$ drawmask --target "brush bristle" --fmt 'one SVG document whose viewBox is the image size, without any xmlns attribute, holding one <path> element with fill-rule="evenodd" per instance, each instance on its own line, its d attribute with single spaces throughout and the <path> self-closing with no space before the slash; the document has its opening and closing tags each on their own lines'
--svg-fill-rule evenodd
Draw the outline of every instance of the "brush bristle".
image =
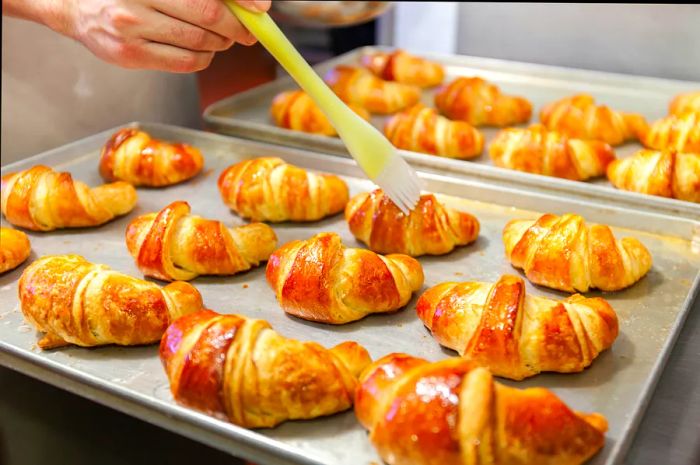
<svg viewBox="0 0 700 465">
<path fill-rule="evenodd" d="M 404 214 L 408 215 L 416 205 L 420 199 L 422 183 L 415 170 L 401 157 L 395 153 L 374 181 Z"/>
</svg>

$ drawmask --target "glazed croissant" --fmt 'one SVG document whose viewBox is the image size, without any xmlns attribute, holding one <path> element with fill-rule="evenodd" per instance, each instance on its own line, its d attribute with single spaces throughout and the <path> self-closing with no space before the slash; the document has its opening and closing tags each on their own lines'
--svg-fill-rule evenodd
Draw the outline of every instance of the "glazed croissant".
<svg viewBox="0 0 700 465">
<path fill-rule="evenodd" d="M 473 215 L 446 207 L 439 203 L 433 194 L 423 194 L 417 205 L 409 216 L 404 215 L 381 190 L 378 189 L 370 193 L 362 193 L 352 198 L 346 207 L 345 216 L 352 234 L 376 253 L 399 253 L 413 256 L 446 254 L 458 246 L 466 245 L 476 240 L 480 226 L 478 221 Z"/>
<path fill-rule="evenodd" d="M 578 294 L 560 301 L 526 295 L 525 284 L 521 278 L 504 274 L 496 283 L 464 282 L 460 283 L 448 282 L 432 287 L 421 296 L 417 304 L 417 314 L 440 344 L 455 350 L 461 355 L 489 369 L 494 375 L 519 380 L 535 375 L 543 371 L 553 371 L 566 373 L 582 371 L 604 350 L 610 348 L 618 334 L 618 319 L 610 305 L 603 298 L 586 298 Z"/>
<path fill-rule="evenodd" d="M 28 237 L 24 232 L 9 228 L 0 227 L 0 274 L 16 268 L 29 257 L 31 250 L 31 246 Z"/>
<path fill-rule="evenodd" d="M 661 119 L 652 124 L 648 131 L 642 139 L 643 144 L 647 147 L 662 150 L 672 149 L 681 152 L 689 152 L 700 153 L 700 111 L 695 112 L 689 111 L 678 115 L 674 114 Z"/>
<path fill-rule="evenodd" d="M 388 138 L 397 148 L 452 158 L 467 159 L 478 156 L 483 149 L 484 137 L 479 131 L 464 121 L 452 121 L 438 114 L 436 110 L 427 107 L 419 103 L 408 109 L 391 117 L 387 122 L 383 131 Z"/>
<path fill-rule="evenodd" d="M 496 166 L 532 173 L 580 181 L 586 180 L 590 178 L 605 175 L 608 164 L 615 159 L 614 150 L 605 142 L 569 138 L 562 134 L 555 131 L 550 131 L 540 124 L 535 124 L 526 129 L 510 128 L 500 131 L 489 147 L 490 156 Z"/>
<path fill-rule="evenodd" d="M 434 363 L 404 354 L 393 353 L 377 360 L 363 372 L 355 398 L 355 413 L 361 424 L 369 430 L 369 438 L 384 461 L 391 465 L 581 465 L 603 447 L 608 423 L 602 415 L 574 412 L 549 390 L 542 388 L 517 389 L 495 382 L 488 370 L 467 359 L 456 357 Z"/>
<path fill-rule="evenodd" d="M 342 211 L 348 200 L 348 188 L 344 181 L 335 175 L 327 174 L 316 174 L 290 164 L 285 163 L 282 159 L 274 157 L 262 157 L 241 162 L 227 168 L 219 176 L 218 185 L 222 198 L 227 206 L 242 217 L 258 221 L 280 222 L 285 221 L 314 221 Z"/>
<path fill-rule="evenodd" d="M 504 127 L 529 121 L 532 111 L 532 104 L 524 97 L 504 95 L 497 86 L 477 77 L 460 77 L 440 88 L 435 97 L 435 105 L 440 112 L 452 120 L 461 120 L 475 126 L 493 126 Z"/>
<path fill-rule="evenodd" d="M 700 202 L 700 153 L 681 153 L 671 150 L 658 151 L 648 150 L 640 150 L 634 155 L 627 158 L 618 160 L 610 164 L 607 171 L 608 178 L 613 185 L 619 189 L 693 202 Z"/>
<path fill-rule="evenodd" d="M 586 94 L 579 94 L 546 105 L 540 112 L 540 120 L 548 129 L 558 131 L 572 138 L 599 140 L 614 146 L 619 145 L 629 140 L 642 138 L 647 130 L 648 126 L 643 116 L 638 114 L 618 112 L 604 105 L 596 105 L 593 97 Z"/>
<path fill-rule="evenodd" d="M 544 214 L 537 220 L 512 220 L 503 229 L 503 239 L 507 257 L 513 266 L 524 270 L 526 276 L 533 283 L 568 292 L 586 292 L 592 288 L 608 291 L 620 290 L 631 285 L 643 277 L 650 270 L 652 263 L 651 255 L 641 242 L 634 238 L 628 237 L 617 240 L 608 226 L 596 224 L 587 225 L 581 216 L 572 214 L 558 216 L 551 214 Z"/>
<path fill-rule="evenodd" d="M 22 311 L 26 319 L 46 336 L 37 343 L 40 348 L 47 349 L 73 344 L 86 347 L 110 344 L 127 345 L 149 344 L 159 341 L 166 328 L 174 319 L 202 308 L 202 298 L 195 288 L 184 282 L 174 282 L 163 288 L 155 284 L 116 272 L 105 265 L 95 265 L 76 255 L 44 256 L 26 268 L 19 281 L 19 298 Z"/>
<path fill-rule="evenodd" d="M 695 92 L 691 92 L 680 94 L 674 97 L 669 106 L 669 115 L 681 115 L 687 112 L 691 112 L 700 113 L 700 90 Z"/>
<path fill-rule="evenodd" d="M 329 136 L 337 136 L 337 132 L 328 119 L 308 94 L 302 91 L 299 90 L 295 91 L 285 91 L 275 96 L 271 106 L 271 116 L 277 126 L 288 129 L 305 132 Z M 365 120 L 369 120 L 370 115 L 364 108 L 350 103 L 349 107 L 356 113 Z"/>
<path fill-rule="evenodd" d="M 369 314 L 395 311 L 407 304 L 413 293 L 422 287 L 424 278 L 422 268 L 418 261 L 406 255 L 395 254 L 384 257 L 364 249 L 346 248 L 336 233 L 320 233 L 305 241 L 292 241 L 273 253 L 268 263 L 266 273 L 268 283 L 275 293 L 280 305 L 287 313 L 307 320 L 335 324 L 340 324 L 358 320 Z"/>
<path fill-rule="evenodd" d="M 273 230 L 265 224 L 255 223 L 231 229 L 219 221 L 206 219 L 190 214 L 190 206 L 185 201 L 175 201 L 159 212 L 139 216 L 132 221 L 127 228 L 126 235 L 127 248 L 136 261 L 136 265 L 147 276 L 169 281 L 176 280 L 191 280 L 200 275 L 231 275 L 248 270 L 266 260 L 276 247 L 277 239 Z"/>
<path fill-rule="evenodd" d="M 438 85 L 443 81 L 445 73 L 443 66 L 438 63 L 412 55 L 402 50 L 397 50 L 391 53 L 381 52 L 376 52 L 362 56 L 361 62 L 363 66 L 382 79 L 422 87 L 430 87 Z"/>
<path fill-rule="evenodd" d="M 170 143 L 155 139 L 145 132 L 134 128 L 124 128 L 115 133 L 102 149 L 99 167 L 99 171 L 102 177 L 108 181 L 121 180 L 136 186 L 148 186 L 157 187 L 173 185 L 189 179 L 197 175 L 202 169 L 204 162 L 203 157 L 198 149 L 190 145 L 182 143 Z"/>
<path fill-rule="evenodd" d="M 95 226 L 105 223 L 116 217 L 130 212 L 136 204 L 137 196 L 135 189 L 129 184 L 122 181 L 91 188 L 79 181 L 73 180 L 70 173 L 54 171 L 44 165 L 37 165 L 27 170 L 2 176 L 1 209 L 8 221 L 14 225 L 33 230 L 47 231 L 64 228 Z"/>
<path fill-rule="evenodd" d="M 175 401 L 246 428 L 272 427 L 286 420 L 309 419 L 336 413 L 351 408 L 359 374 L 371 361 L 367 351 L 355 342 L 346 342 L 327 350 L 315 342 L 301 342 L 283 337 L 274 331 L 266 321 L 251 319 L 237 315 L 221 315 L 209 310 L 203 310 L 176 320 L 165 332 L 160 345 L 160 354 Z"/>
<path fill-rule="evenodd" d="M 391 114 L 409 107 L 418 102 L 420 98 L 420 89 L 414 86 L 383 80 L 375 76 L 365 69 L 342 65 L 335 68 L 327 74 L 325 80 L 331 88 L 344 102 L 361 106 L 371 113 Z"/>
</svg>

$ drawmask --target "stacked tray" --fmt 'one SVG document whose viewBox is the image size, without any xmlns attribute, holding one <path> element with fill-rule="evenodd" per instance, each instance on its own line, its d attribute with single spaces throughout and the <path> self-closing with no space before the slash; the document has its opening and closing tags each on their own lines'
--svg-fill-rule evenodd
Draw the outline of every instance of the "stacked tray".
<svg viewBox="0 0 700 465">
<path fill-rule="evenodd" d="M 643 241 L 655 260 L 650 273 L 633 287 L 614 293 L 590 292 L 587 296 L 604 295 L 618 313 L 621 331 L 616 343 L 581 374 L 543 374 L 521 382 L 503 382 L 519 387 L 542 386 L 550 388 L 575 410 L 601 412 L 610 422 L 604 449 L 588 463 L 596 465 L 620 463 L 700 285 L 700 254 L 692 241 L 699 224 L 690 218 L 593 202 L 528 189 L 516 183 L 507 188 L 489 179 L 472 179 L 444 174 L 421 173 L 427 189 L 436 193 L 448 205 L 468 211 L 480 219 L 481 232 L 477 242 L 441 257 L 420 257 L 426 275 L 425 289 L 443 281 L 494 281 L 503 273 L 516 273 L 505 258 L 501 235 L 504 224 L 514 218 L 536 218 L 541 212 L 561 213 L 576 212 L 591 222 L 610 224 L 617 236 L 633 236 Z M 358 465 L 381 462 L 351 411 L 310 421 L 288 422 L 273 429 L 250 431 L 177 405 L 173 400 L 155 346 L 82 348 L 72 347 L 46 352 L 36 348 L 36 332 L 24 322 L 17 303 L 17 282 L 24 266 L 0 276 L 0 363 L 112 407 L 237 455 L 266 464 Z M 206 162 L 204 173 L 185 183 L 162 189 L 139 189 L 139 200 L 134 212 L 100 227 L 44 233 L 29 232 L 33 250 L 30 261 L 48 254 L 76 253 L 130 275 L 142 276 L 126 251 L 124 229 L 136 215 L 159 210 L 174 200 L 187 200 L 196 214 L 234 224 L 245 223 L 225 207 L 216 188 L 216 177 L 227 166 L 244 159 L 263 155 L 278 156 L 301 167 L 338 174 L 348 183 L 351 195 L 373 188 L 350 159 L 156 124 L 134 124 L 158 138 L 189 143 L 202 149 Z M 199 278 L 192 282 L 201 291 L 206 306 L 223 313 L 236 313 L 268 320 L 281 335 L 330 346 L 349 339 L 366 346 L 374 359 L 391 352 L 401 351 L 436 361 L 457 354 L 440 348 L 415 314 L 415 296 L 405 309 L 393 314 L 372 316 L 343 326 L 315 324 L 287 316 L 279 307 L 260 267 L 242 275 Z M 97 169 L 100 149 L 114 129 L 2 168 L 3 174 L 41 163 L 66 171 L 92 186 L 101 182 Z M 341 214 L 318 222 L 301 224 L 285 223 L 273 225 L 281 244 L 293 239 L 305 239 L 323 230 L 338 232 L 346 245 L 360 247 L 350 233 Z M 560 299 L 564 294 L 527 284 L 528 293 Z"/>
<path fill-rule="evenodd" d="M 590 93 L 598 101 L 615 109 L 643 114 L 650 123 L 666 115 L 669 102 L 676 94 L 700 89 L 700 83 L 678 81 L 554 67 L 474 57 L 432 54 L 421 54 L 421 56 L 444 65 L 446 70 L 445 83 L 459 76 L 479 76 L 497 84 L 505 94 L 523 96 L 533 103 L 533 122 L 537 121 L 538 112 L 543 105 L 577 93 Z M 504 186 L 516 184 L 531 190 L 553 192 L 606 203 L 613 202 L 633 208 L 677 214 L 700 220 L 700 205 L 682 201 L 617 190 L 604 177 L 585 182 L 572 181 L 510 170 L 493 166 L 487 152 L 488 145 L 500 129 L 479 127 L 486 137 L 485 149 L 481 156 L 469 161 L 457 160 L 405 151 L 400 152 L 411 163 L 423 170 L 454 174 L 470 178 L 488 179 Z M 296 84 L 287 76 L 212 104 L 204 112 L 205 121 L 214 130 L 242 137 L 340 155 L 348 155 L 339 138 L 310 134 L 276 127 L 270 118 L 269 111 L 273 98 L 280 92 L 297 88 Z M 363 47 L 320 64 L 316 68 L 321 75 L 339 64 L 359 65 L 361 55 L 379 50 L 386 51 L 392 49 L 384 47 Z M 618 158 L 629 156 L 642 147 L 637 143 L 628 143 L 615 148 Z M 432 108 L 436 88 L 423 90 L 422 102 Z M 388 117 L 372 115 L 371 123 L 381 129 Z"/>
</svg>

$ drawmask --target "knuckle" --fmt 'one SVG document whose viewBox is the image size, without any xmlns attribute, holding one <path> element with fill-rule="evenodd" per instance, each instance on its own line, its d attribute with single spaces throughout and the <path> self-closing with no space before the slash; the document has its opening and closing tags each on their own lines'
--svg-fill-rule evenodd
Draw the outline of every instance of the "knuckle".
<svg viewBox="0 0 700 465">
<path fill-rule="evenodd" d="M 220 1 L 212 0 L 190 0 L 190 3 L 194 10 L 198 12 L 203 26 L 213 26 L 219 23 L 223 16 L 224 12 L 223 5 Z"/>
<path fill-rule="evenodd" d="M 186 36 L 186 40 L 190 47 L 195 50 L 201 50 L 206 48 L 208 44 L 209 40 L 208 41 L 209 35 L 205 30 L 201 29 L 192 29 Z"/>
<path fill-rule="evenodd" d="M 117 7 L 115 8 L 109 8 L 106 13 L 109 22 L 115 29 L 120 30 L 136 25 L 139 21 L 137 17 L 127 10 L 122 8 Z"/>
</svg>

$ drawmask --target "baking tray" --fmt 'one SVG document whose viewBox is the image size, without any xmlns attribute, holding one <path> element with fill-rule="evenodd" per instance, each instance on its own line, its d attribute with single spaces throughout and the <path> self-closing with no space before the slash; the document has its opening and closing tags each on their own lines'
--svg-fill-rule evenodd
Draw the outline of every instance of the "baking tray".
<svg viewBox="0 0 700 465">
<path fill-rule="evenodd" d="M 480 76 L 498 84 L 505 93 L 525 96 L 534 104 L 532 122 L 537 122 L 540 108 L 545 104 L 576 93 L 585 92 L 615 109 L 641 113 L 651 122 L 665 115 L 671 98 L 679 93 L 691 90 L 700 90 L 700 82 L 687 82 L 548 66 L 475 57 L 426 53 L 419 54 L 446 66 L 446 83 L 458 76 Z M 612 202 L 636 208 L 682 215 L 700 220 L 700 205 L 682 201 L 617 190 L 603 177 L 587 182 L 572 181 L 500 168 L 493 165 L 488 154 L 488 145 L 498 132 L 499 128 L 478 128 L 485 134 L 486 142 L 482 155 L 470 161 L 457 160 L 405 151 L 400 152 L 411 163 L 424 170 L 488 179 L 508 185 L 516 183 L 531 190 L 544 190 L 604 202 Z M 288 76 L 273 81 L 216 102 L 205 109 L 204 118 L 208 126 L 217 131 L 248 138 L 347 156 L 346 148 L 338 138 L 311 134 L 280 128 L 274 125 L 268 113 L 273 97 L 281 91 L 298 88 Z M 359 56 L 378 50 L 390 51 L 390 47 L 363 47 L 324 62 L 315 67 L 321 75 L 339 64 L 359 65 Z M 642 146 L 638 143 L 628 143 L 615 149 L 619 158 L 631 155 Z M 422 102 L 433 108 L 436 88 L 423 90 Z M 374 115 L 370 121 L 381 130 L 388 117 Z"/>
<path fill-rule="evenodd" d="M 591 221 L 613 224 L 617 235 L 635 235 L 651 250 L 655 265 L 647 276 L 628 290 L 604 294 L 618 312 L 622 331 L 612 349 L 602 354 L 588 370 L 577 375 L 544 374 L 519 383 L 503 381 L 521 387 L 548 386 L 575 409 L 605 413 L 611 424 L 605 448 L 589 463 L 597 465 L 620 463 L 699 286 L 700 254 L 690 245 L 699 225 L 690 219 L 574 200 L 512 187 L 506 190 L 492 183 L 433 174 L 421 174 L 429 190 L 439 193 L 446 203 L 476 214 L 482 225 L 479 240 L 446 256 L 419 258 L 425 269 L 425 288 L 447 280 L 495 281 L 502 273 L 518 273 L 506 261 L 501 241 L 501 228 L 512 218 L 535 218 L 541 212 L 578 212 Z M 310 421 L 288 422 L 274 429 L 249 431 L 174 404 L 155 345 L 142 347 L 67 348 L 43 352 L 36 348 L 36 332 L 24 322 L 18 306 L 16 285 L 24 266 L 0 277 L 0 363 L 57 386 L 262 465 L 295 464 L 318 465 L 367 465 L 381 462 L 351 411 Z M 186 199 L 196 214 L 234 224 L 244 223 L 221 202 L 215 180 L 224 167 L 251 156 L 276 155 L 301 166 L 337 173 L 348 182 L 352 194 L 373 188 L 350 159 L 162 125 L 133 123 L 159 138 L 188 142 L 201 148 L 206 158 L 205 172 L 187 183 L 163 189 L 139 189 L 139 202 L 134 212 L 101 227 L 45 233 L 29 232 L 33 250 L 29 261 L 47 254 L 76 253 L 130 275 L 141 276 L 124 245 L 125 226 L 136 215 L 158 210 L 173 200 Z M 393 351 L 404 351 L 436 361 L 456 354 L 439 346 L 415 315 L 415 297 L 404 310 L 388 315 L 374 315 L 348 325 L 334 326 L 311 323 L 285 315 L 264 280 L 264 267 L 232 277 L 206 277 L 192 281 L 203 294 L 205 305 L 223 313 L 235 312 L 267 320 L 283 335 L 330 346 L 345 340 L 359 341 L 376 358 Z M 95 186 L 101 182 L 97 169 L 99 149 L 116 128 L 3 168 L 3 173 L 41 163 L 72 172 L 75 177 Z M 323 231 L 337 231 L 348 246 L 362 246 L 352 238 L 341 215 L 314 223 L 273 225 L 282 243 Z M 533 294 L 563 298 L 562 294 L 526 284 Z"/>
</svg>

